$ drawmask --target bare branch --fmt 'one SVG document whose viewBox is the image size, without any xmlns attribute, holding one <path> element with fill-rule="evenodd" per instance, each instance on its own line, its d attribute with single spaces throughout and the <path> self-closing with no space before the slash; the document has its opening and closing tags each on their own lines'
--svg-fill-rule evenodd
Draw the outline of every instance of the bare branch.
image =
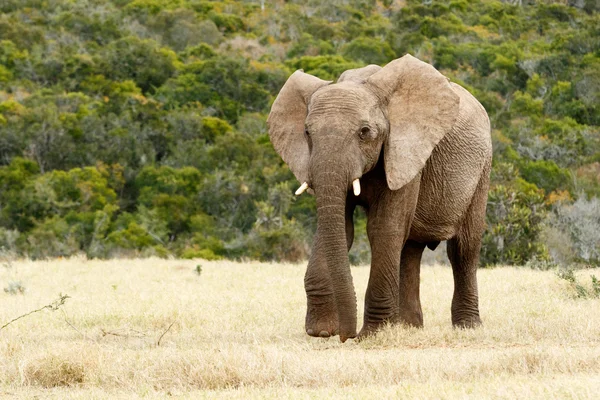
<svg viewBox="0 0 600 400">
<path fill-rule="evenodd" d="M 169 326 L 162 334 L 159 338 L 157 342 L 157 346 L 161 346 L 160 345 L 161 340 L 165 335 L 172 327 L 177 321 L 178 320 L 174 320 Z"/>
<path fill-rule="evenodd" d="M 128 332 L 124 333 L 119 332 L 118 330 L 114 330 L 108 331 L 103 328 L 101 328 L 102 336 L 109 336 L 107 335 L 122 337 L 135 337 L 139 338 L 142 337 L 146 337 L 146 334 L 140 331 L 135 330 L 133 329 L 129 329 L 129 332 L 134 332 L 135 334 L 128 333 Z"/>
<path fill-rule="evenodd" d="M 0 331 L 7 327 L 14 322 L 20 319 L 28 316 L 35 313 L 48 309 L 52 311 L 56 311 L 64 304 L 66 300 L 71 297 L 67 295 L 63 295 L 61 292 L 58 299 L 51 303 L 38 309 L 34 310 L 15 318 L 7 323 L 0 327 Z"/>
</svg>

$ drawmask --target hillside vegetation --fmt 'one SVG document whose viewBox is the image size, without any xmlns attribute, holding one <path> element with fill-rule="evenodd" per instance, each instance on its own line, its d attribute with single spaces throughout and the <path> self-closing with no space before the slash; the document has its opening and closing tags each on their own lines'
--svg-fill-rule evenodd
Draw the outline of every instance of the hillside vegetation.
<svg viewBox="0 0 600 400">
<path fill-rule="evenodd" d="M 311 338 L 304 333 L 305 294 L 303 287 L 304 265 L 215 262 L 203 262 L 199 270 L 195 261 L 150 259 L 101 261 L 76 258 L 68 260 L 15 262 L 10 270 L 0 268 L 0 279 L 18 276 L 27 288 L 25 296 L 5 296 L 0 312 L 0 325 L 54 300 L 60 292 L 72 296 L 55 312 L 47 310 L 20 319 L 0 331 L 0 397 L 79 399 L 150 398 L 302 398 L 404 398 L 595 399 L 600 389 L 600 298 L 581 298 L 571 283 L 552 272 L 504 267 L 479 271 L 480 299 L 483 327 L 472 330 L 452 329 L 450 311 L 453 287 L 451 268 L 437 266 L 423 268 L 421 291 L 425 327 L 421 329 L 393 326 L 362 342 L 351 340 L 342 345 L 338 338 Z M 359 304 L 362 305 L 369 272 L 367 268 L 352 268 Z M 588 290 L 592 289 L 589 273 L 600 274 L 600 269 L 577 272 L 577 280 Z"/>
<path fill-rule="evenodd" d="M 299 68 L 324 79 L 335 79 L 342 71 L 372 63 L 382 65 L 408 52 L 429 63 L 473 93 L 487 109 L 493 125 L 494 164 L 482 258 L 484 263 L 600 263 L 600 19 L 595 1 L 578 1 L 575 8 L 558 1 L 509 2 L 464 0 L 445 1 L 339 0 L 330 1 L 72 0 L 2 0 L 0 8 L 0 246 L 6 254 L 41 258 L 85 253 L 88 257 L 153 256 L 295 260 L 305 259 L 316 223 L 314 197 L 292 198 L 297 181 L 271 148 L 265 123 L 271 103 L 290 73 Z M 369 260 L 364 232 L 358 235 L 351 257 L 356 264 Z M 364 225 L 364 217 L 359 214 L 358 225 Z"/>
</svg>

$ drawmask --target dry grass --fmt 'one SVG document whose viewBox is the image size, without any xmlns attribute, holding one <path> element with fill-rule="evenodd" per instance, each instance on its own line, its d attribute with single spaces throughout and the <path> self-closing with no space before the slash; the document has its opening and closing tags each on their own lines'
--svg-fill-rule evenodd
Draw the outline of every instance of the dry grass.
<svg viewBox="0 0 600 400">
<path fill-rule="evenodd" d="M 307 337 L 303 331 L 305 299 L 303 289 L 304 265 L 216 262 L 201 261 L 202 273 L 199 277 L 194 270 L 198 262 L 174 260 L 88 261 L 82 258 L 47 262 L 17 262 L 9 275 L 17 275 L 28 291 L 23 295 L 1 294 L 0 324 L 53 301 L 61 291 L 73 297 L 58 311 L 37 313 L 17 321 L 0 332 L 0 397 L 7 396 L 66 399 L 163 398 L 169 395 L 181 398 L 223 397 L 228 398 L 516 398 L 597 398 L 600 388 L 600 299 L 575 299 L 572 287 L 553 273 L 511 268 L 479 271 L 483 327 L 475 330 L 455 330 L 450 327 L 451 270 L 445 267 L 424 267 L 422 273 L 422 298 L 426 328 L 419 330 L 390 326 L 375 337 L 359 343 Z M 359 297 L 363 297 L 369 268 L 354 268 L 353 273 Z M 589 275 L 600 270 L 578 272 L 578 277 L 589 285 Z M 0 285 L 8 280 L 9 271 L 0 270 Z"/>
</svg>

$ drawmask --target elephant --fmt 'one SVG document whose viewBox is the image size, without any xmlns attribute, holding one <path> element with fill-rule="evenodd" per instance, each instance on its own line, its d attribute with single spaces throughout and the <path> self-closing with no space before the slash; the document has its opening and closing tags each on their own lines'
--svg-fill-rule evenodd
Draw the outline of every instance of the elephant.
<svg viewBox="0 0 600 400">
<path fill-rule="evenodd" d="M 447 254 L 453 271 L 454 291 L 451 306 L 452 324 L 456 327 L 475 327 L 481 324 L 476 275 L 483 232 L 492 157 L 491 130 L 488 116 L 483 106 L 464 88 L 448 79 L 431 65 L 408 54 L 390 62 L 383 67 L 372 65 L 343 72 L 334 84 L 298 70 L 288 78 L 272 105 L 267 122 L 270 138 L 274 148 L 302 185 L 296 195 L 307 189 L 316 196 L 317 226 L 304 280 L 307 299 L 305 330 L 309 336 L 324 337 L 339 335 L 342 343 L 349 338 L 363 338 L 375 332 L 385 323 L 402 323 L 422 328 L 423 318 L 419 294 L 421 257 L 425 247 L 435 249 L 441 241 L 447 241 Z M 363 327 L 357 336 L 357 302 L 350 269 L 348 253 L 354 238 L 353 212 L 358 205 L 366 209 L 367 231 L 372 257 L 365 302 Z"/>
</svg>

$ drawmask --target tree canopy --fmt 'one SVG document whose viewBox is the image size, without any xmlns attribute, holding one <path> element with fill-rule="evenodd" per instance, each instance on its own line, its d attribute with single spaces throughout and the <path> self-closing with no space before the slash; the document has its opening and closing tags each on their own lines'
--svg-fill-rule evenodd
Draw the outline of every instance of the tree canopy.
<svg viewBox="0 0 600 400">
<path fill-rule="evenodd" d="M 255 1 L 151 0 L 4 0 L 0 6 L 0 249 L 36 258 L 85 253 L 89 256 L 147 255 L 216 258 L 222 257 L 296 261 L 306 257 L 316 221 L 314 199 L 309 196 L 292 197 L 296 180 L 272 149 L 265 125 L 270 105 L 289 75 L 298 68 L 324 79 L 336 79 L 344 70 L 373 63 L 382 65 L 408 52 L 432 65 L 474 94 L 487 109 L 493 126 L 494 162 L 488 210 L 488 225 L 482 253 L 484 263 L 524 263 L 532 259 L 544 260 L 560 252 L 544 232 L 558 232 L 566 238 L 560 246 L 571 246 L 575 261 L 600 263 L 600 233 L 582 250 L 578 234 L 565 221 L 585 220 L 600 191 L 600 19 L 596 2 L 533 0 L 518 3 L 489 0 L 415 1 L 333 0 Z M 350 258 L 356 262 L 365 262 L 365 234 L 359 234 Z M 364 216 L 358 214 L 358 224 L 364 224 Z"/>
</svg>

